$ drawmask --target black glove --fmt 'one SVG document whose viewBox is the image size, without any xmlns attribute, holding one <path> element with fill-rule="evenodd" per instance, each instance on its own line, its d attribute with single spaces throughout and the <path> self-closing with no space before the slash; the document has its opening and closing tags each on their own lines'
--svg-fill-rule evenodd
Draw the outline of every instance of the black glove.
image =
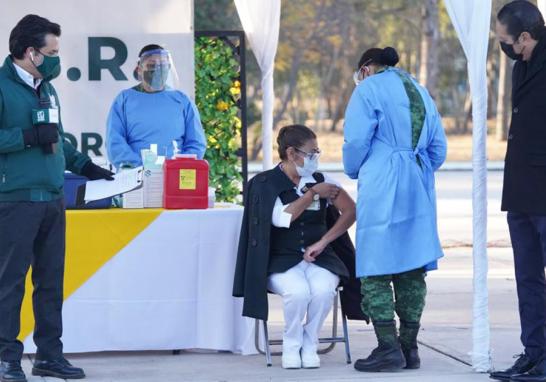
<svg viewBox="0 0 546 382">
<path fill-rule="evenodd" d="M 106 180 L 114 180 L 112 172 L 94 164 L 91 160 L 84 165 L 82 169 L 81 174 L 91 180 L 105 179 Z"/>
<path fill-rule="evenodd" d="M 23 129 L 23 139 L 25 146 L 37 146 L 48 145 L 56 143 L 59 141 L 59 134 L 58 129 L 56 124 L 46 124 L 42 125 L 34 126 L 30 129 Z"/>
</svg>

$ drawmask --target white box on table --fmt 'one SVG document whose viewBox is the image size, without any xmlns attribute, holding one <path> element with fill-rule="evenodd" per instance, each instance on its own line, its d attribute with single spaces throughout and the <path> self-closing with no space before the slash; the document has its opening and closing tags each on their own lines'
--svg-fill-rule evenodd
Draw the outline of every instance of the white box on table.
<svg viewBox="0 0 546 382">
<path fill-rule="evenodd" d="M 161 168 L 155 168 L 151 169 L 145 169 L 143 178 L 144 208 L 161 208 L 163 205 L 163 188 L 164 184 L 163 169 Z"/>
</svg>

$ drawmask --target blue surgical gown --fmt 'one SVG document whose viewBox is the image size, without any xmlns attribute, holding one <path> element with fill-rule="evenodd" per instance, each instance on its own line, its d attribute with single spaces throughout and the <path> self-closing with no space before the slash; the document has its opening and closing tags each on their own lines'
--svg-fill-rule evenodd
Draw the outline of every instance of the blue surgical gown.
<svg viewBox="0 0 546 382">
<path fill-rule="evenodd" d="M 199 159 L 203 158 L 206 147 L 206 140 L 197 109 L 193 102 L 182 92 L 174 90 L 167 90 L 155 93 L 147 93 L 131 88 L 122 91 L 115 99 L 108 115 L 106 144 L 109 160 L 117 169 L 123 164 L 129 164 L 137 166 L 142 164 L 140 149 L 150 149 L 150 144 L 158 144 L 158 155 L 166 155 L 169 159 L 173 154 L 173 141 L 178 142 L 178 147 L 183 154 L 196 154 Z"/>
<path fill-rule="evenodd" d="M 411 79 L 422 97 L 426 111 L 424 125 L 416 149 L 412 148 L 412 128 L 409 99 L 397 69 L 391 67 L 385 71 L 367 78 L 356 87 L 351 97 L 345 114 L 343 156 L 345 173 L 352 179 L 358 179 L 357 221 L 356 236 L 356 270 L 359 277 L 396 274 L 420 268 L 431 270 L 437 268 L 437 260 L 443 256 L 437 229 L 435 185 L 434 173 L 445 161 L 447 148 L 446 140 L 439 113 L 427 90 Z"/>
</svg>

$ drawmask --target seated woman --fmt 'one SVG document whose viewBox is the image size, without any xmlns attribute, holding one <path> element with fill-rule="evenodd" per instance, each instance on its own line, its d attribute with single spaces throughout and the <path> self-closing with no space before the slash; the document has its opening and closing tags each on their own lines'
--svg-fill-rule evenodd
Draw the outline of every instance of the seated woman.
<svg viewBox="0 0 546 382">
<path fill-rule="evenodd" d="M 355 204 L 348 194 L 324 174 L 316 172 L 320 154 L 315 133 L 301 124 L 281 128 L 277 139 L 279 154 L 282 162 L 273 169 L 257 175 L 249 182 L 245 205 L 245 212 L 240 239 L 233 295 L 237 297 L 245 297 L 243 315 L 267 321 L 268 312 L 267 299 L 268 290 L 283 297 L 285 328 L 283 338 L 282 368 L 319 368 L 320 360 L 317 354 L 318 338 L 321 327 L 332 306 L 340 278 L 349 278 L 348 269 L 331 248 L 330 243 L 345 233 L 355 220 Z M 326 221 L 326 208 L 332 203 L 342 214 L 329 230 Z"/>
</svg>

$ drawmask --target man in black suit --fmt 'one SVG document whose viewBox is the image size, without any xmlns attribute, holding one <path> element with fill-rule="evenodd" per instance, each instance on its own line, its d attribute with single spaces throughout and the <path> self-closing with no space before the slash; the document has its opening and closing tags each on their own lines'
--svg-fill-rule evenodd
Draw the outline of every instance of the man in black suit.
<svg viewBox="0 0 546 382">
<path fill-rule="evenodd" d="M 491 378 L 505 381 L 546 382 L 546 284 L 545 277 L 546 255 L 546 29 L 542 15 L 536 6 L 526 0 L 518 0 L 505 5 L 497 15 L 496 32 L 503 51 L 512 59 L 516 61 L 513 69 L 512 116 L 505 162 L 502 210 L 508 212 L 508 222 L 513 249 L 521 328 L 521 341 L 525 349 L 513 366 L 506 370 L 491 373 Z"/>
</svg>

